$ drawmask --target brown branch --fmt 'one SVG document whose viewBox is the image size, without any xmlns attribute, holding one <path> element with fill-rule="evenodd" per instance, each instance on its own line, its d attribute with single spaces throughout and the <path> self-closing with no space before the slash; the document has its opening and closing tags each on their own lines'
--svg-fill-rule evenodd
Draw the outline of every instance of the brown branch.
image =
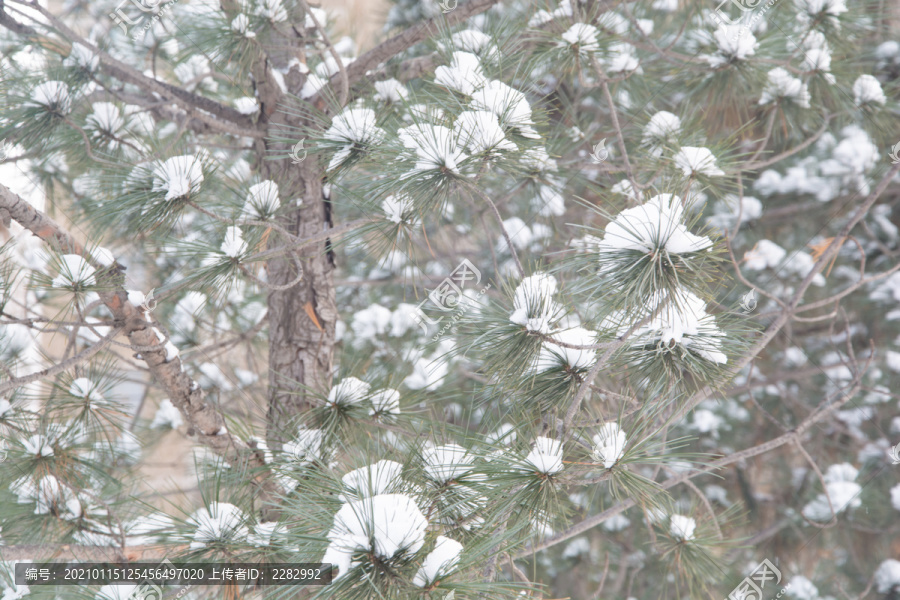
<svg viewBox="0 0 900 600">
<path fill-rule="evenodd" d="M 447 13 L 412 26 L 365 53 L 347 66 L 346 75 L 350 86 L 360 82 L 370 71 L 414 45 L 423 41 L 442 27 L 452 27 L 475 15 L 480 14 L 499 2 L 501 0 L 472 0 Z M 337 73 L 331 77 L 330 84 L 333 89 L 340 89 L 342 73 Z M 313 104 L 317 104 L 321 91 L 309 100 Z"/>
</svg>

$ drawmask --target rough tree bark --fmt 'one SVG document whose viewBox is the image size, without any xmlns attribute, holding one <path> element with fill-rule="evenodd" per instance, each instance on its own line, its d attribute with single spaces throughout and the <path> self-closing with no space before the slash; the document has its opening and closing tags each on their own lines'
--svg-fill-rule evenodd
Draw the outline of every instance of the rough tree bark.
<svg viewBox="0 0 900 600">
<path fill-rule="evenodd" d="M 270 444 L 277 444 L 295 428 L 294 418 L 306 410 L 311 404 L 310 394 L 327 393 L 331 385 L 337 312 L 333 279 L 333 266 L 327 254 L 326 243 L 322 241 L 306 251 L 302 261 L 305 278 L 296 286 L 286 290 L 271 290 L 268 295 L 269 333 L 269 382 L 268 437 Z M 313 159 L 297 165 L 284 161 L 271 162 L 265 169 L 267 177 L 277 182 L 286 198 L 302 198 L 302 204 L 288 212 L 282 224 L 292 233 L 304 238 L 321 232 L 332 225 L 328 222 L 322 188 L 323 171 Z M 285 284 L 296 278 L 296 266 L 287 255 L 268 261 L 268 280 L 274 284 Z"/>
</svg>

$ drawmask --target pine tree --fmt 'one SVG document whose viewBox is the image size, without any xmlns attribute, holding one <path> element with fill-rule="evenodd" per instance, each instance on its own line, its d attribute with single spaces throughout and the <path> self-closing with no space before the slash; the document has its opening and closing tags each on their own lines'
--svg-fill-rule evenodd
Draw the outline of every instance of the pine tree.
<svg viewBox="0 0 900 600">
<path fill-rule="evenodd" d="M 900 231 L 891 210 L 900 196 L 897 16 L 886 3 L 827 0 L 594 2 L 397 0 L 387 16 L 383 41 L 368 50 L 337 34 L 331 8 L 298 0 L 67 2 L 60 6 L 8 0 L 0 10 L 0 598 L 157 598 L 141 585 L 53 586 L 15 583 L 14 564 L 49 560 L 326 563 L 332 585 L 166 587 L 165 597 L 398 599 L 735 597 L 758 564 L 777 570 L 762 593 L 806 599 L 900 594 L 900 562 L 893 559 L 900 489 L 890 475 L 899 463 L 900 335 Z M 145 484 L 152 453 L 182 435 L 195 449 L 177 501 Z"/>
</svg>

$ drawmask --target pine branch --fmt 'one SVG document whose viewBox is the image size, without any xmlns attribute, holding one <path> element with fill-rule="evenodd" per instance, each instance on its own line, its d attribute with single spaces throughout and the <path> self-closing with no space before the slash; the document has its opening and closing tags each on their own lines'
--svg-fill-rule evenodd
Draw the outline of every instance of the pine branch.
<svg viewBox="0 0 900 600">
<path fill-rule="evenodd" d="M 259 469 L 265 466 L 264 458 L 240 439 L 228 432 L 223 418 L 211 403 L 207 402 L 200 386 L 184 371 L 180 358 L 176 356 L 169 360 L 157 334 L 144 317 L 143 311 L 128 302 L 127 293 L 122 285 L 120 264 L 108 269 L 100 264 L 87 253 L 82 245 L 56 223 L 0 183 L 0 210 L 6 210 L 12 219 L 55 248 L 64 252 L 81 255 L 104 275 L 98 275 L 98 279 L 106 278 L 114 287 L 113 291 L 99 292 L 100 298 L 113 315 L 115 321 L 132 344 L 141 347 L 156 347 L 160 349 L 141 351 L 140 357 L 148 366 L 153 377 L 163 388 L 190 427 L 189 433 L 224 459 L 242 469 Z M 253 479 L 271 499 L 281 494 L 280 487 L 270 478 L 260 479 Z"/>
<path fill-rule="evenodd" d="M 689 471 L 660 483 L 659 487 L 665 490 L 698 476 L 746 459 L 763 454 L 787 444 L 796 443 L 814 425 L 823 420 L 849 401 L 860 387 L 861 372 L 845 391 L 839 391 L 824 400 L 820 406 L 821 410 L 815 411 L 811 414 L 793 430 L 771 440 L 714 461 L 699 469 Z M 518 559 L 525 558 L 539 551 L 549 548 L 583 533 L 630 508 L 638 505 L 634 499 L 627 499 L 595 515 L 589 517 L 561 532 L 521 551 L 513 558 Z"/>
<path fill-rule="evenodd" d="M 78 43 L 97 54 L 104 71 L 111 76 L 124 82 L 132 84 L 148 92 L 152 92 L 173 100 L 209 126 L 222 132 L 254 138 L 264 137 L 264 133 L 258 130 L 249 117 L 232 108 L 210 99 L 175 86 L 146 76 L 135 69 L 116 59 L 76 33 L 46 9 L 36 4 L 28 4 L 29 8 L 38 12 L 71 43 Z M 205 115 L 202 111 L 210 113 L 222 120 Z"/>
<path fill-rule="evenodd" d="M 45 369 L 19 377 L 12 377 L 8 380 L 0 384 L 0 395 L 14 389 L 42 379 L 48 378 L 72 368 L 88 360 L 96 354 L 108 346 L 115 336 L 120 333 L 120 329 L 117 328 L 107 335 L 102 337 L 98 342 L 83 350 L 76 355 Z"/>
<path fill-rule="evenodd" d="M 752 347 L 730 370 L 724 380 L 729 381 L 735 376 L 748 364 L 772 341 L 785 325 L 791 321 L 812 281 L 838 253 L 844 241 L 856 225 L 866 214 L 900 170 L 900 162 L 892 167 L 875 188 L 853 214 L 838 234 L 834 237 L 829 245 L 797 288 L 791 300 L 778 316 L 766 329 L 762 336 Z M 672 418 L 674 423 L 679 421 L 716 390 L 710 386 L 706 386 L 695 394 L 676 411 Z"/>
</svg>

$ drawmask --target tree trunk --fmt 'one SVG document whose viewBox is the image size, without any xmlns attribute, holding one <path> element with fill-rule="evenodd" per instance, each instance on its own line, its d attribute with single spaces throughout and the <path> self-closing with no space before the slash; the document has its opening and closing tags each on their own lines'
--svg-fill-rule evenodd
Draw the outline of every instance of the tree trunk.
<svg viewBox="0 0 900 600">
<path fill-rule="evenodd" d="M 301 253 L 303 280 L 286 291 L 270 290 L 268 295 L 269 359 L 267 438 L 270 447 L 280 449 L 282 442 L 296 437 L 298 418 L 313 404 L 316 394 L 327 394 L 331 386 L 336 322 L 338 317 L 333 279 L 333 262 L 327 251 L 327 242 L 305 247 Z M 269 139 L 257 142 L 257 160 L 261 176 L 278 184 L 284 214 L 280 224 L 292 233 L 302 238 L 318 234 L 332 226 L 323 192 L 324 169 L 312 154 L 297 165 L 289 159 L 267 160 L 273 153 L 285 155 L 291 151 L 288 144 L 271 141 L 273 137 L 284 137 L 284 127 L 310 128 L 313 124 L 279 110 L 277 104 L 286 99 L 267 75 L 269 70 L 261 63 L 254 71 L 261 106 L 260 119 L 266 121 Z M 274 285 L 284 285 L 296 279 L 297 268 L 292 256 L 282 255 L 267 261 L 268 281 Z M 295 69 L 285 77 L 289 90 L 297 95 L 305 78 Z M 270 237 L 269 249 L 284 245 L 286 240 L 273 232 Z"/>
<path fill-rule="evenodd" d="M 277 447 L 283 440 L 294 437 L 297 417 L 314 403 L 310 395 L 327 393 L 331 386 L 336 321 L 338 317 L 333 279 L 333 265 L 328 255 L 325 242 L 304 250 L 302 262 L 304 277 L 298 285 L 283 291 L 270 291 L 268 297 L 269 331 L 269 380 L 268 441 Z M 270 178 L 279 183 L 282 193 L 283 202 L 293 202 L 297 198 L 303 198 L 302 205 L 291 210 L 284 222 L 288 230 L 302 238 L 318 234 L 331 225 L 322 191 L 322 172 L 312 156 L 308 160 L 295 166 L 286 160 L 271 162 L 274 167 Z M 280 256 L 268 262 L 268 279 L 273 284 L 286 284 L 296 278 L 296 266 L 290 256 Z"/>
</svg>

